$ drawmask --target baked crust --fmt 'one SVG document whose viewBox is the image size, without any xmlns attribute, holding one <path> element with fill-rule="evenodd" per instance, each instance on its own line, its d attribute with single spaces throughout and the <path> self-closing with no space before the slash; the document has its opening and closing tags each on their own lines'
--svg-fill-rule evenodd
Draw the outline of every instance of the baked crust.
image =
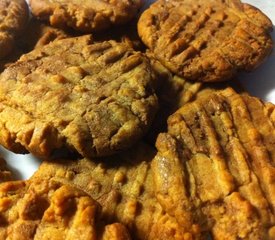
<svg viewBox="0 0 275 240">
<path fill-rule="evenodd" d="M 25 1 L 26 0 L 1 0 L 0 5 L 0 59 L 8 55 L 12 50 L 14 46 L 15 41 L 15 37 L 17 37 L 22 31 L 25 27 L 27 23 L 29 16 L 28 7 Z"/>
<path fill-rule="evenodd" d="M 13 64 L 4 71 L 0 78 L 1 85 L 0 90 L 0 121 L 1 131 L 0 142 L 8 149 L 19 152 L 29 151 L 44 158 L 49 155 L 56 149 L 66 147 L 84 156 L 98 156 L 109 155 L 129 147 L 145 134 L 152 121 L 158 106 L 158 101 L 153 89 L 151 68 L 148 61 L 141 53 L 133 51 L 128 45 L 111 41 L 93 43 L 89 35 L 76 38 L 72 38 L 55 41 L 44 47 L 39 48 L 21 57 L 17 63 Z"/>
<path fill-rule="evenodd" d="M 274 178 L 275 174 L 274 161 L 274 139 L 275 133 L 274 124 L 269 115 L 271 108 L 256 98 L 245 95 L 240 95 L 229 89 L 210 94 L 184 106 L 169 118 L 168 125 L 168 133 L 159 134 L 156 145 L 158 152 L 152 164 L 157 197 L 164 210 L 173 216 L 178 216 L 179 224 L 186 219 L 181 217 L 189 214 L 193 216 L 193 223 L 199 224 L 203 232 L 211 234 L 214 239 L 273 239 L 275 222 L 274 210 L 275 196 Z"/>
<path fill-rule="evenodd" d="M 55 28 L 48 25 L 44 23 L 37 21 L 32 18 L 29 22 L 25 30 L 24 29 L 24 34 L 17 38 L 14 45 L 13 51 L 7 56 L 0 60 L 0 72 L 2 72 L 5 68 L 14 63 L 24 54 L 28 53 L 36 48 L 44 46 L 55 40 L 67 38 L 72 37 L 72 35 L 60 29 Z"/>
<path fill-rule="evenodd" d="M 129 231 L 133 239 L 147 240 L 146 239 L 154 240 L 158 239 L 175 240 L 201 239 L 200 231 L 197 225 L 191 223 L 187 217 L 185 226 L 180 225 L 174 216 L 169 216 L 162 208 L 156 198 L 152 172 L 150 164 L 155 154 L 155 150 L 151 147 L 143 143 L 140 143 L 132 148 L 119 154 L 101 159 L 82 159 L 74 161 L 68 161 L 68 159 L 58 159 L 54 161 L 44 161 L 32 179 L 42 179 L 49 178 L 59 182 L 75 186 L 87 193 L 94 199 L 98 201 L 102 207 L 103 218 L 112 221 L 116 220 L 125 225 Z"/>
<path fill-rule="evenodd" d="M 70 27 L 83 32 L 89 33 L 89 32 L 102 30 L 108 28 L 113 25 L 123 24 L 129 21 L 134 17 L 141 6 L 142 2 L 141 0 L 128 0 L 124 1 L 118 0 L 110 0 L 106 1 L 102 0 L 73 0 L 69 1 L 45 0 L 30 0 L 30 4 L 31 10 L 34 16 L 42 20 L 48 20 L 51 25 L 63 28 Z"/>
<path fill-rule="evenodd" d="M 237 71 L 242 70 L 251 71 L 263 62 L 266 57 L 270 54 L 273 45 L 270 33 L 272 29 L 272 22 L 258 9 L 248 4 L 244 4 L 237 0 L 222 1 L 218 0 L 206 1 L 202 0 L 198 1 L 186 0 L 182 1 L 174 0 L 169 1 L 163 0 L 158 0 L 149 7 L 141 16 L 138 23 L 138 31 L 141 38 L 145 44 L 164 65 L 176 74 L 181 76 L 188 80 L 209 82 L 224 81 L 230 79 Z"/>
<path fill-rule="evenodd" d="M 78 239 L 81 235 L 81 239 L 88 240 L 92 239 L 115 240 L 129 240 L 131 239 L 126 228 L 122 224 L 116 223 L 107 226 L 100 217 L 100 205 L 85 193 L 71 186 L 62 184 L 49 180 L 43 181 L 17 181 L 4 183 L 0 185 L 0 214 L 1 218 L 0 225 L 0 235 L 1 239 L 22 239 L 26 240 L 41 239 Z"/>
</svg>

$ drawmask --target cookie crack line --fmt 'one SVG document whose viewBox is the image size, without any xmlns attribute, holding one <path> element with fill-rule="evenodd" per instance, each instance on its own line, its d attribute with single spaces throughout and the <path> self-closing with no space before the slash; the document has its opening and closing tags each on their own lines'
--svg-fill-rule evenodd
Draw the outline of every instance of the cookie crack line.
<svg viewBox="0 0 275 240">
<path fill-rule="evenodd" d="M 42 0 L 30 0 L 30 5 L 33 15 L 38 18 L 44 20 L 48 20 L 51 25 L 63 28 L 69 27 L 79 31 L 88 33 L 101 31 L 110 28 L 111 26 L 124 24 L 130 21 L 136 15 L 142 4 L 142 0 L 128 1 L 112 1 L 96 0 L 81 2 L 75 0 L 67 3 L 58 1 Z"/>
<path fill-rule="evenodd" d="M 0 97 L 2 103 L 6 102 L 19 113 L 23 108 L 26 119 L 30 117 L 34 118 L 31 141 L 31 145 L 26 142 L 28 133 L 22 133 L 21 139 L 12 139 L 18 141 L 31 152 L 38 154 L 44 157 L 50 155 L 53 150 L 64 146 L 85 156 L 98 156 L 109 155 L 129 147 L 145 134 L 154 117 L 158 106 L 158 102 L 153 87 L 153 77 L 151 67 L 146 57 L 124 44 L 113 41 L 108 41 L 94 44 L 89 35 L 80 37 L 57 40 L 44 47 L 39 48 L 25 55 L 16 63 L 9 67 L 2 73 L 0 80 L 3 84 L 0 88 Z M 13 128 L 22 129 L 26 124 L 25 120 L 7 119 L 0 120 L 10 125 L 10 131 L 14 132 Z M 43 133 L 38 131 L 36 126 L 40 126 L 45 123 L 45 130 L 52 132 L 51 140 Z M 7 140 L 4 145 L 9 148 Z M 85 59 L 78 58 L 81 54 Z M 39 150 L 35 148 L 39 146 Z"/>
<path fill-rule="evenodd" d="M 250 237 L 273 239 L 272 229 L 274 225 L 273 194 L 273 185 L 272 178 L 274 171 L 274 167 L 271 163 L 270 155 L 266 155 L 266 148 L 261 135 L 268 139 L 268 134 L 264 133 L 259 126 L 255 125 L 256 121 L 250 114 L 257 114 L 262 121 L 269 121 L 269 116 L 250 107 L 245 102 L 246 95 L 240 95 L 229 88 L 222 91 L 217 91 L 198 97 L 194 102 L 188 103 L 171 116 L 168 121 L 168 131 L 159 135 L 156 144 L 158 152 L 152 163 L 156 196 L 162 207 L 171 216 L 175 216 L 178 222 L 184 225 L 187 217 L 191 223 L 200 225 L 203 232 L 208 231 L 215 237 L 252 238 Z M 250 105 L 253 106 L 258 100 L 250 97 Z M 231 223 L 239 223 L 233 228 L 229 227 Z"/>
<path fill-rule="evenodd" d="M 204 82 L 212 82 L 225 81 L 231 79 L 237 72 L 242 70 L 249 71 L 254 69 L 260 65 L 272 51 L 272 40 L 270 34 L 272 27 L 271 21 L 259 10 L 249 5 L 237 1 L 233 4 L 228 4 L 221 1 L 207 2 L 199 1 L 199 8 L 190 0 L 180 2 L 175 0 L 168 2 L 164 0 L 158 0 L 143 12 L 138 22 L 138 33 L 145 45 L 153 52 L 154 56 L 166 66 L 172 72 L 188 80 Z M 199 13 L 200 18 L 193 19 Z"/>
</svg>

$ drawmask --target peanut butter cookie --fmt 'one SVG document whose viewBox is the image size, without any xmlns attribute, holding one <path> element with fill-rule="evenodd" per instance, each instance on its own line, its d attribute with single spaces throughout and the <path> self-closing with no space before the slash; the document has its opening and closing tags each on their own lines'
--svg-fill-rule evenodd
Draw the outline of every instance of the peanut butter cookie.
<svg viewBox="0 0 275 240">
<path fill-rule="evenodd" d="M 193 224 L 199 224 L 203 232 L 212 235 L 214 239 L 274 239 L 275 223 L 274 207 L 275 203 L 275 187 L 274 183 L 275 167 L 274 143 L 275 129 L 270 114 L 274 108 L 253 97 L 237 94 L 232 89 L 228 89 L 205 96 L 185 105 L 170 117 L 168 123 L 168 133 L 160 134 L 156 144 L 158 152 L 152 163 L 156 194 L 159 202 L 167 213 L 178 218 L 179 224 L 185 224 L 186 218 L 181 216 L 192 215 Z"/>
<path fill-rule="evenodd" d="M 158 106 L 158 101 L 153 89 L 151 68 L 147 58 L 140 53 L 134 51 L 126 44 L 110 41 L 94 43 L 88 35 L 82 37 L 59 40 L 37 49 L 21 57 L 19 61 L 7 68 L 0 76 L 0 143 L 9 149 L 18 152 L 30 151 L 36 155 L 43 157 L 50 155 L 56 149 L 66 147 L 84 156 L 98 156 L 109 155 L 129 147 L 145 134 L 152 121 Z"/>
<path fill-rule="evenodd" d="M 9 54 L 12 50 L 14 46 L 15 39 L 22 30 L 23 30 L 27 23 L 29 16 L 28 8 L 27 3 L 23 0 L 1 0 L 0 3 L 0 59 L 4 57 Z"/>
<path fill-rule="evenodd" d="M 188 0 L 181 1 L 177 0 L 158 0 L 150 6 L 150 8 L 143 13 L 138 22 L 138 31 L 141 38 L 159 60 L 174 73 L 183 77 L 187 80 L 210 82 L 229 80 L 237 71 L 242 70 L 250 71 L 262 63 L 272 50 L 272 40 L 270 34 L 272 27 L 271 21 L 258 9 L 248 4 L 244 4 L 237 0 L 222 1 L 218 0 L 207 1 L 201 0 L 198 1 Z"/>
<path fill-rule="evenodd" d="M 65 0 L 61 1 L 55 0 L 30 0 L 31 9 L 34 16 L 42 20 L 48 20 L 51 25 L 63 28 L 70 27 L 83 32 L 89 32 L 102 30 L 108 28 L 113 25 L 124 24 L 134 17 L 141 6 L 142 0 L 124 0 L 126 1 L 116 0 L 109 1 L 101 0 Z"/>
<path fill-rule="evenodd" d="M 0 239 L 22 239 L 26 240 L 43 239 L 63 240 L 78 239 L 81 235 L 81 239 L 86 240 L 96 239 L 101 240 L 129 240 L 131 239 L 127 230 L 122 224 L 116 223 L 107 226 L 100 217 L 100 207 L 98 203 L 82 191 L 71 186 L 61 184 L 51 180 L 47 181 L 17 181 L 4 183 L 0 185 L 0 203 L 1 207 L 0 212 L 1 219 L 0 226 Z"/>
<path fill-rule="evenodd" d="M 31 19 L 28 24 L 24 32 L 20 37 L 16 39 L 14 48 L 12 52 L 8 56 L 3 58 L 0 62 L 0 72 L 2 72 L 6 67 L 15 62 L 24 54 L 29 52 L 36 48 L 46 45 L 55 40 L 67 38 L 72 37 L 70 34 L 60 29 L 55 28 L 50 26 L 46 24 L 33 19 Z"/>
<path fill-rule="evenodd" d="M 169 216 L 162 208 L 158 202 L 155 193 L 152 170 L 150 165 L 152 160 L 155 155 L 155 149 L 143 143 L 136 144 L 136 146 L 117 155 L 103 158 L 99 161 L 95 159 L 84 159 L 73 161 L 64 160 L 50 161 L 44 161 L 31 180 L 39 179 L 40 180 L 49 178 L 68 185 L 76 186 L 86 192 L 94 199 L 98 201 L 102 207 L 103 218 L 112 222 L 116 219 L 127 227 L 133 239 L 144 240 L 154 240 L 158 239 L 175 240 L 190 239 L 200 239 L 199 228 L 195 225 L 190 224 L 190 219 L 186 218 L 186 225 L 182 226 L 178 224 L 177 219 L 173 216 Z"/>
</svg>

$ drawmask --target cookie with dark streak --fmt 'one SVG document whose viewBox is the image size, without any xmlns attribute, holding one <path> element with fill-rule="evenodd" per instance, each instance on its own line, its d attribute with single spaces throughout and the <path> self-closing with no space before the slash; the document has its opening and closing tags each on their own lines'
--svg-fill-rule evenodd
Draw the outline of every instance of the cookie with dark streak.
<svg viewBox="0 0 275 240">
<path fill-rule="evenodd" d="M 63 28 L 69 27 L 79 31 L 88 33 L 91 32 L 103 30 L 111 27 L 111 26 L 124 24 L 130 21 L 136 15 L 142 4 L 142 0 L 124 0 L 126 1 L 116 0 L 109 1 L 101 0 L 74 0 L 70 1 L 46 0 L 30 0 L 31 11 L 36 18 L 49 21 L 51 25 Z"/>
<path fill-rule="evenodd" d="M 0 59 L 8 55 L 12 51 L 14 47 L 15 41 L 19 34 L 22 32 L 26 25 L 29 17 L 29 13 L 27 3 L 23 0 L 1 0 L 0 3 Z"/>
<path fill-rule="evenodd" d="M 272 22 L 258 9 L 248 4 L 244 4 L 237 0 L 222 1 L 218 0 L 205 1 L 203 0 L 198 1 L 186 0 L 182 1 L 176 0 L 158 0 L 149 7 L 141 16 L 138 23 L 138 32 L 143 42 L 166 67 L 176 74 L 188 80 L 208 82 L 224 81 L 230 79 L 236 72 L 241 70 L 250 71 L 259 66 L 270 53 L 273 45 L 270 33 L 272 29 Z"/>
<path fill-rule="evenodd" d="M 98 156 L 109 155 L 129 147 L 145 134 L 153 119 L 158 107 L 158 102 L 153 87 L 152 70 L 147 58 L 140 53 L 135 51 L 126 44 L 109 41 L 94 43 L 89 36 L 58 40 L 37 49 L 21 57 L 19 61 L 7 68 L 2 74 L 0 78 L 1 85 L 0 90 L 0 143 L 14 152 L 24 152 L 29 151 L 42 157 L 48 156 L 55 150 L 65 147 L 84 156 Z"/>
<path fill-rule="evenodd" d="M 0 239 L 22 239 L 26 240 L 41 239 L 51 239 L 55 240 L 70 239 L 78 239 L 81 235 L 81 239 L 88 240 L 92 239 L 105 240 L 129 240 L 131 239 L 126 227 L 119 223 L 114 223 L 107 225 L 101 217 L 101 208 L 99 204 L 84 192 L 76 188 L 49 180 L 50 181 L 17 181 L 4 183 L 0 184 L 0 214 L 1 218 L 0 223 Z"/>
<path fill-rule="evenodd" d="M 175 216 L 180 224 L 184 225 L 186 220 L 185 215 L 192 215 L 193 224 L 199 224 L 203 232 L 212 235 L 214 239 L 275 239 L 275 217 L 274 212 L 275 200 L 274 135 L 275 137 L 274 118 L 272 121 L 271 115 L 274 110 L 274 105 L 264 103 L 258 99 L 245 94 L 241 96 L 229 88 L 209 95 L 205 95 L 193 102 L 185 105 L 170 117 L 168 121 L 168 132 L 160 134 L 157 140 L 156 145 L 158 152 L 152 163 L 156 194 L 157 198 L 162 206 L 171 216 Z"/>
</svg>

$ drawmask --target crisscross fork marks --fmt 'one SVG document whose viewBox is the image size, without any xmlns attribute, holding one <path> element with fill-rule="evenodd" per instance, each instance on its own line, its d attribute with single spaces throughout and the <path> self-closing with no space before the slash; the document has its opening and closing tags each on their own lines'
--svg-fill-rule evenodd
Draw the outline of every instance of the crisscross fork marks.
<svg viewBox="0 0 275 240">
<path fill-rule="evenodd" d="M 268 154 L 268 150 L 272 145 L 272 138 L 265 130 L 274 131 L 274 127 L 270 124 L 270 117 L 263 111 L 265 107 L 262 103 L 260 110 L 254 112 L 253 104 L 257 104 L 258 100 L 251 97 L 238 95 L 231 88 L 196 99 L 195 102 L 187 104 L 170 117 L 168 123 L 168 132 L 159 136 L 157 142 L 158 153 L 153 162 L 153 170 L 155 177 L 156 190 L 159 201 L 169 214 L 177 216 L 180 221 L 182 215 L 192 215 L 194 223 L 198 223 L 206 231 L 212 232 L 213 236 L 222 237 L 226 239 L 233 239 L 237 237 L 258 238 L 270 238 L 274 237 L 271 230 L 275 223 L 274 208 L 274 170 L 272 154 Z M 267 128 L 256 126 L 258 122 L 267 123 Z M 240 225 L 232 228 L 232 223 L 240 221 Z M 231 216 L 232 212 L 239 212 L 235 216 Z M 180 190 L 183 186 L 184 190 Z"/>
<path fill-rule="evenodd" d="M 272 47 L 272 41 L 269 33 L 272 26 L 271 21 L 262 13 L 257 9 L 249 5 L 235 2 L 230 4 L 220 1 L 201 1 L 197 4 L 190 0 L 186 1 L 172 1 L 158 0 L 147 10 L 142 15 L 138 23 L 138 30 L 141 38 L 159 60 L 168 68 L 175 73 L 189 80 L 202 81 L 224 81 L 230 78 L 239 70 L 251 70 L 258 66 L 271 51 Z"/>
<path fill-rule="evenodd" d="M 142 4 L 142 0 L 124 1 L 116 1 L 94 0 L 90 1 L 84 0 L 74 0 L 69 2 L 56 0 L 30 0 L 30 6 L 35 17 L 40 19 L 49 21 L 51 25 L 63 28 L 70 27 L 80 31 L 88 33 L 103 30 L 109 28 L 113 25 L 117 25 L 126 23 L 132 19 L 137 13 Z"/>
<path fill-rule="evenodd" d="M 31 146 L 22 139 L 13 139 L 28 150 L 42 156 L 49 155 L 52 150 L 64 145 L 84 155 L 107 155 L 128 147 L 135 142 L 144 134 L 151 123 L 157 108 L 157 99 L 154 93 L 152 72 L 148 61 L 141 53 L 135 52 L 125 44 L 112 41 L 93 44 L 88 35 L 77 38 L 66 39 L 53 42 L 46 47 L 37 49 L 21 58 L 19 62 L 7 69 L 1 76 L 2 86 L 0 90 L 0 98 L 3 104 L 7 103 L 10 107 L 14 106 L 17 112 L 23 110 L 22 114 L 29 118 L 28 122 L 34 121 L 46 123 L 53 131 L 57 131 L 57 138 L 63 138 L 56 146 L 49 144 L 45 135 L 45 144 L 49 145 L 38 151 L 39 141 L 35 145 Z M 7 130 L 16 136 L 17 133 L 12 123 L 5 126 L 11 126 Z M 18 121 L 17 129 L 24 129 L 20 123 L 24 125 L 24 121 Z M 13 122 L 13 119 L 7 119 L 6 123 Z M 9 148 L 6 140 L 4 145 Z M 30 118 L 25 115 L 30 115 Z"/>
<path fill-rule="evenodd" d="M 64 182 L 69 185 L 76 186 L 88 194 L 102 205 L 102 210 L 103 218 L 111 222 L 115 219 L 120 222 L 126 225 L 134 239 L 159 239 L 164 236 L 166 240 L 183 239 L 187 235 L 193 234 L 195 239 L 200 239 L 200 230 L 197 228 L 192 229 L 184 228 L 178 223 L 176 218 L 167 214 L 160 205 L 155 196 L 153 182 L 152 170 L 150 165 L 151 161 L 155 154 L 154 149 L 143 143 L 139 143 L 134 147 L 115 156 L 106 157 L 99 163 L 97 160 L 83 159 L 76 161 L 60 160 L 56 162 L 45 161 L 40 167 L 33 177 L 33 179 L 38 179 L 51 178 L 58 182 Z"/>
<path fill-rule="evenodd" d="M 17 239 L 22 238 L 27 240 L 36 239 L 45 239 L 49 238 L 64 239 L 74 239 L 80 236 L 84 239 L 106 239 L 129 240 L 130 238 L 127 230 L 122 224 L 116 223 L 107 226 L 101 216 L 99 204 L 86 194 L 80 190 L 72 186 L 55 182 L 49 179 L 37 180 L 29 182 L 19 181 L 5 183 L 0 185 L 0 200 L 2 207 L 0 211 L 3 222 L 0 227 L 0 236 L 4 239 Z"/>
</svg>

